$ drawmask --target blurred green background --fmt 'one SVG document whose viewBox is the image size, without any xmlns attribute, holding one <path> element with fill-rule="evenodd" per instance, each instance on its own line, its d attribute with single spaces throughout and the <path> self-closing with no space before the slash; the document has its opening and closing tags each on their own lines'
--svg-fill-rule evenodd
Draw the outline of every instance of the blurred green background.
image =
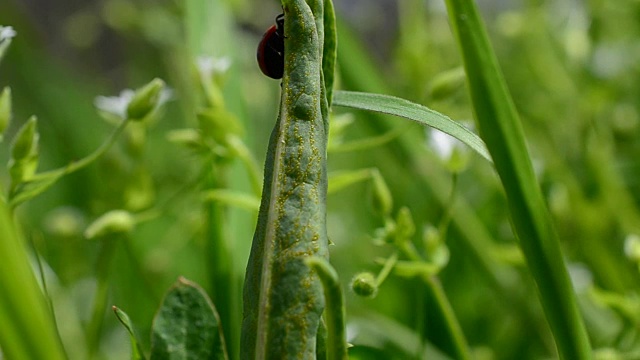
<svg viewBox="0 0 640 360">
<path fill-rule="evenodd" d="M 96 270 L 104 243 L 85 239 L 82 233 L 91 221 L 112 208 L 139 211 L 169 200 L 171 206 L 158 217 L 141 224 L 116 247 L 108 276 L 110 302 L 127 311 L 146 342 L 152 318 L 165 290 L 181 275 L 211 289 L 210 258 L 206 253 L 205 212 L 198 175 L 204 166 L 201 158 L 167 139 L 167 131 L 197 126 L 193 53 L 231 59 L 231 67 L 221 80 L 225 106 L 244 126 L 243 138 L 262 167 L 268 138 L 277 114 L 279 83 L 262 76 L 255 61 L 255 46 L 281 9 L 277 1 L 243 0 L 212 0 L 200 24 L 187 14 L 188 1 L 78 1 L 4 0 L 0 5 L 0 25 L 11 26 L 18 32 L 0 66 L 0 86 L 12 87 L 14 118 L 6 139 L 32 114 L 39 116 L 41 170 L 57 168 L 94 150 L 108 135 L 112 127 L 98 116 L 92 102 L 99 95 L 116 96 L 123 88 L 136 88 L 159 76 L 175 91 L 162 116 L 145 131 L 131 131 L 95 165 L 63 179 L 47 192 L 17 209 L 17 219 L 47 266 L 47 279 L 61 334 L 71 358 L 86 358 L 88 346 L 84 338 L 96 287 Z M 537 174 L 551 209 L 594 348 L 638 354 L 640 313 L 637 237 L 640 233 L 640 116 L 640 2 L 636 0 L 544 1 L 493 1 L 479 2 L 488 30 L 521 117 Z M 535 288 L 516 246 L 500 184 L 490 164 L 474 154 L 457 178 L 456 201 L 449 202 L 453 176 L 430 145 L 424 129 L 397 119 L 353 111 L 354 123 L 332 140 L 345 142 L 376 136 L 400 128 L 401 135 L 381 146 L 361 151 L 329 153 L 329 171 L 378 167 L 392 191 L 395 210 L 407 205 L 417 226 L 416 244 L 420 249 L 423 226 L 438 225 L 450 207 L 453 219 L 445 240 L 452 257 L 439 276 L 477 359 L 553 359 L 555 349 L 536 296 Z M 458 120 L 472 121 L 472 112 L 459 69 L 461 63 L 442 1 L 424 0 L 336 1 L 339 45 L 337 83 L 340 89 L 393 94 L 430 107 Z M 347 291 L 350 342 L 361 346 L 362 358 L 420 358 L 420 338 L 447 353 L 421 282 L 415 278 L 391 275 L 374 299 L 362 299 Z M 357 271 L 379 271 L 376 259 L 388 257 L 393 249 L 372 242 L 375 229 L 384 225 L 371 206 L 371 183 L 364 181 L 328 197 L 328 221 L 332 261 L 346 286 Z M 232 278 L 239 296 L 256 214 L 231 207 L 225 237 L 232 246 Z M 125 359 L 129 353 L 127 335 L 105 308 L 98 358 Z M 226 181 L 232 189 L 250 193 L 246 171 L 237 160 L 230 163 Z M 190 43 L 190 32 L 204 29 L 207 35 L 203 44 Z M 0 160 L 9 159 L 9 141 L 0 144 Z M 2 170 L 0 179 L 7 188 L 8 174 Z"/>
</svg>

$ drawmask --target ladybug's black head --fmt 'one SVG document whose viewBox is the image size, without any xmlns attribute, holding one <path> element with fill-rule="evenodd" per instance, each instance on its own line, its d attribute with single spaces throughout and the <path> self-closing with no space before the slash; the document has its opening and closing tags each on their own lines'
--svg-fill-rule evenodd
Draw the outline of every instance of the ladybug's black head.
<svg viewBox="0 0 640 360">
<path fill-rule="evenodd" d="M 281 14 L 277 16 L 275 20 L 278 33 L 281 35 L 284 35 L 284 14 Z"/>
</svg>

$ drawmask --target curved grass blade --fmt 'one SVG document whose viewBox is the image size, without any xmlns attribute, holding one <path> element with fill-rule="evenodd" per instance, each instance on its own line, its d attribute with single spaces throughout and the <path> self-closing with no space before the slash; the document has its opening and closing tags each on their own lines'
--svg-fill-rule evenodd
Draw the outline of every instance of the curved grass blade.
<svg viewBox="0 0 640 360">
<path fill-rule="evenodd" d="M 62 360 L 67 358 L 60 342 L 52 315 L 31 268 L 24 245 L 24 241 L 14 225 L 7 204 L 0 198 L 0 253 L 2 257 L 0 264 L 0 345 L 3 355 L 8 359 L 41 359 Z"/>
<path fill-rule="evenodd" d="M 558 237 L 554 229 L 540 189 L 538 185 L 526 147 L 521 123 L 497 62 L 475 4 L 473 0 L 446 0 L 451 25 L 457 38 L 462 55 L 473 105 L 480 132 L 488 147 L 505 190 L 513 223 L 529 268 L 536 282 L 541 302 L 555 340 L 559 356 L 563 359 L 591 359 L 591 350 L 585 328 L 577 306 L 571 283 L 563 261 Z"/>
<path fill-rule="evenodd" d="M 334 105 L 339 106 L 371 111 L 397 116 L 412 120 L 424 125 L 432 127 L 452 136 L 461 141 L 470 147 L 480 155 L 491 162 L 491 158 L 482 139 L 459 123 L 444 115 L 421 105 L 409 101 L 404 99 L 386 95 L 345 91 L 335 91 Z"/>
</svg>

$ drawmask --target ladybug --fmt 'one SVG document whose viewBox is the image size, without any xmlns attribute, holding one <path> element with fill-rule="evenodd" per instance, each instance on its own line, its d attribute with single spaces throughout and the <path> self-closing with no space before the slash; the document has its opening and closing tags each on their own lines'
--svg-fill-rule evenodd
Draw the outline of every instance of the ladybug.
<svg viewBox="0 0 640 360">
<path fill-rule="evenodd" d="M 257 53 L 257 58 L 258 64 L 262 72 L 267 76 L 274 79 L 279 79 L 283 78 L 284 66 L 284 14 L 279 14 L 275 20 L 276 24 L 271 26 L 265 33 L 258 46 Z"/>
</svg>

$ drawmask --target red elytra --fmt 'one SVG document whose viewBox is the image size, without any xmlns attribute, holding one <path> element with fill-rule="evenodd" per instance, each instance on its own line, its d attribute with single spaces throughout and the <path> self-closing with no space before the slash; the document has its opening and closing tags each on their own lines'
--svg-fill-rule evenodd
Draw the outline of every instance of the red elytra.
<svg viewBox="0 0 640 360">
<path fill-rule="evenodd" d="M 257 61 L 262 72 L 267 76 L 274 79 L 280 79 L 283 77 L 284 67 L 284 15 L 282 13 L 276 17 L 276 25 L 272 25 L 265 33 L 258 46 L 257 53 Z"/>
</svg>

